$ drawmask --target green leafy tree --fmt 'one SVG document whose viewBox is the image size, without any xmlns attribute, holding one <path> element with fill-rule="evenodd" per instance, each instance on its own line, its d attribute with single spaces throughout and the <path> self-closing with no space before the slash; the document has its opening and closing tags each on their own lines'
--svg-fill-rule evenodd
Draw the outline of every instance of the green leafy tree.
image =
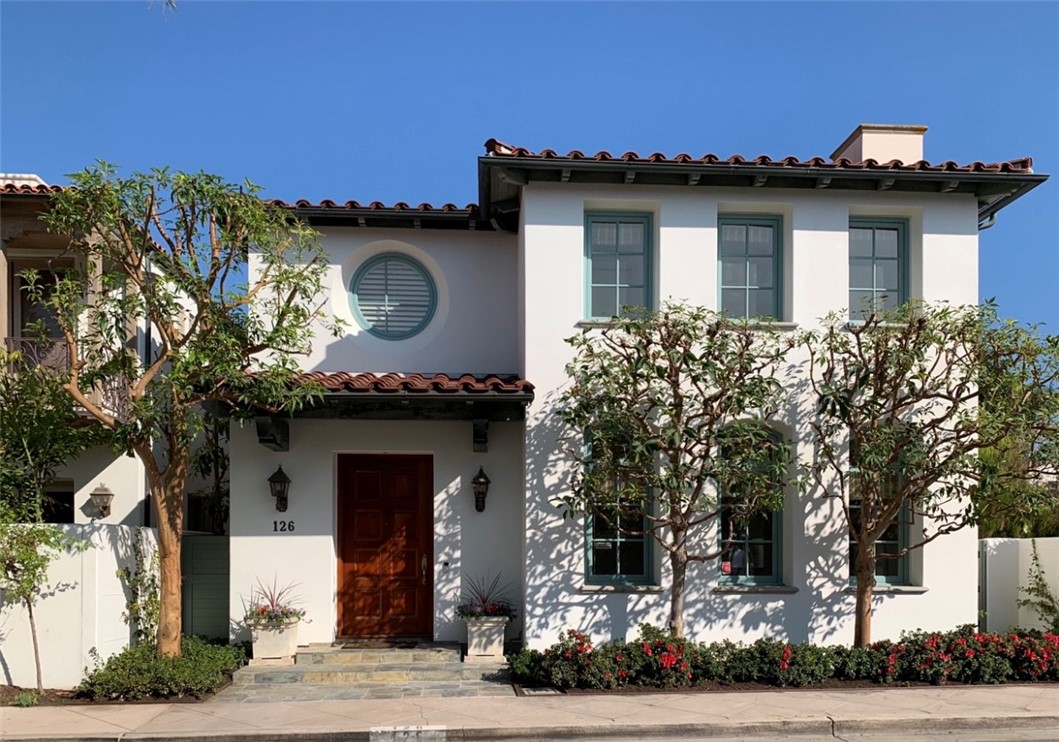
<svg viewBox="0 0 1059 742">
<path fill-rule="evenodd" d="M 72 186 L 54 195 L 51 209 L 43 217 L 51 232 L 71 236 L 70 251 L 82 257 L 87 269 L 63 274 L 46 300 L 56 317 L 68 349 L 69 377 L 64 387 L 80 407 L 111 432 L 120 445 L 142 459 L 157 520 L 161 588 L 157 649 L 164 655 L 179 655 L 181 630 L 180 551 L 185 515 L 184 498 L 193 447 L 204 426 L 203 405 L 215 403 L 278 411 L 294 409 L 319 389 L 296 383 L 297 357 L 309 352 L 314 323 L 338 330 L 322 311 L 323 280 L 328 266 L 314 232 L 290 213 L 258 198 L 259 188 L 248 182 L 238 186 L 208 173 L 176 173 L 162 168 L 121 178 L 111 166 L 103 163 L 72 176 Z M 140 358 L 134 350 L 138 331 L 149 336 L 147 358 Z"/>
<path fill-rule="evenodd" d="M 818 406 L 810 422 L 815 454 L 810 466 L 819 496 L 838 500 L 855 546 L 851 568 L 856 581 L 855 645 L 864 646 L 871 642 L 872 601 L 879 561 L 900 559 L 936 539 L 977 522 L 1001 486 L 1014 498 L 1005 508 L 1031 513 L 1045 505 L 1037 488 L 1011 486 L 1044 475 L 1055 463 L 1056 423 L 1059 418 L 1059 337 L 1041 337 L 1035 328 L 998 320 L 994 305 L 958 307 L 910 303 L 894 310 L 872 313 L 861 323 L 849 325 L 846 313 L 829 315 L 820 331 L 809 333 L 802 339 L 811 357 L 809 380 Z M 1012 438 L 1023 441 L 1024 466 L 999 468 L 978 453 Z M 897 526 L 906 530 L 908 542 L 880 553 L 878 541 Z"/>
<path fill-rule="evenodd" d="M 683 636 L 687 570 L 689 563 L 716 560 L 727 547 L 723 540 L 701 538 L 704 532 L 717 525 L 726 509 L 734 522 L 746 522 L 754 513 L 782 508 L 785 487 L 791 479 L 792 443 L 775 438 L 766 423 L 785 396 L 775 374 L 788 345 L 778 334 L 731 321 L 706 309 L 670 304 L 657 313 L 640 313 L 614 319 L 611 327 L 587 331 L 569 340 L 577 355 L 567 367 L 570 382 L 561 396 L 559 415 L 573 433 L 569 454 L 575 464 L 571 490 L 558 503 L 567 515 L 578 513 L 605 519 L 611 527 L 630 535 L 650 535 L 668 555 L 672 576 L 670 627 L 676 636 Z M 636 517 L 613 517 L 631 511 Z"/>
<path fill-rule="evenodd" d="M 983 482 L 982 494 L 979 498 L 979 537 L 984 538 L 1038 538 L 1059 536 L 1059 481 L 1034 476 L 1030 468 L 1034 457 L 1028 455 L 1026 443 L 1009 437 L 992 447 L 983 449 L 979 454 L 987 471 L 996 471 L 996 476 Z"/>
<path fill-rule="evenodd" d="M 55 559 L 65 552 L 79 551 L 88 547 L 87 543 L 69 536 L 58 527 L 50 525 L 12 523 L 17 515 L 9 508 L 0 505 L 0 589 L 3 593 L 6 606 L 23 605 L 26 609 L 30 625 L 36 672 L 37 692 L 43 691 L 43 683 L 39 644 L 34 609 L 47 586 L 48 568 Z"/>
<path fill-rule="evenodd" d="M 89 447 L 105 442 L 105 434 L 100 426 L 78 414 L 73 401 L 63 387 L 64 382 L 60 371 L 33 362 L 21 353 L 0 351 L 0 502 L 9 508 L 14 519 L 25 522 L 42 522 L 47 485 L 54 481 L 59 468 Z"/>
</svg>

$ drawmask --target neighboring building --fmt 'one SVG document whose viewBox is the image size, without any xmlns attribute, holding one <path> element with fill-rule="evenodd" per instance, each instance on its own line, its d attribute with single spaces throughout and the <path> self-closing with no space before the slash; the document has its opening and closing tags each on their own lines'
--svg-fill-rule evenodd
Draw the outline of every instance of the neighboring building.
<svg viewBox="0 0 1059 742">
<path fill-rule="evenodd" d="M 2 230 L 0 249 L 0 330 L 6 350 L 20 352 L 32 363 L 62 368 L 68 363 L 66 346 L 57 325 L 47 309 L 31 301 L 25 290 L 26 284 L 22 271 L 36 269 L 39 281 L 45 286 L 63 271 L 76 267 L 84 270 L 83 260 L 68 252 L 68 239 L 48 232 L 39 217 L 47 207 L 51 194 L 60 189 L 32 174 L 0 174 L 0 223 Z M 45 504 L 46 519 L 59 523 L 122 525 L 131 526 L 144 525 L 147 509 L 144 468 L 137 457 L 114 454 L 109 448 L 99 447 L 86 452 L 61 470 Z M 114 494 L 110 514 L 103 518 L 90 500 L 90 492 L 103 485 Z M 51 339 L 43 343 L 28 328 L 41 319 L 51 330 Z M 139 349 L 142 354 L 143 334 L 137 333 Z"/>
<path fill-rule="evenodd" d="M 326 307 L 349 326 L 342 338 L 321 335 L 303 366 L 329 390 L 322 403 L 288 421 L 267 419 L 231 432 L 231 620 L 238 625 L 243 600 L 256 580 L 297 583 L 310 620 L 301 640 L 330 642 L 337 636 L 423 636 L 456 641 L 465 635 L 453 612 L 464 579 L 500 573 L 521 606 L 508 635 L 540 648 L 571 626 L 604 638 L 631 635 L 641 621 L 666 624 L 668 569 L 657 548 L 597 536 L 588 545 L 584 520 L 564 520 L 552 501 L 567 488 L 571 470 L 553 407 L 571 351 L 564 339 L 613 315 L 621 305 L 683 300 L 745 316 L 775 316 L 785 329 L 812 327 L 825 313 L 873 299 L 886 305 L 909 297 L 960 304 L 978 302 L 978 233 L 999 210 L 1043 181 L 1026 159 L 996 164 L 928 164 L 922 157 L 924 127 L 863 125 L 828 159 L 613 155 L 527 151 L 491 139 L 478 163 L 480 205 L 467 208 L 299 201 L 289 206 L 321 232 L 331 266 Z M 749 639 L 764 635 L 825 642 L 846 641 L 853 634 L 848 535 L 835 503 L 789 495 L 784 511 L 771 516 L 748 539 L 745 576 L 722 575 L 719 562 L 690 567 L 687 631 L 702 639 Z M 948 628 L 976 620 L 976 533 L 969 528 L 933 543 L 881 574 L 873 630 L 880 639 L 910 628 Z M 773 423 L 779 435 L 805 438 L 804 398 Z M 288 508 L 278 513 L 266 482 L 280 464 L 291 479 Z M 481 468 L 491 481 L 485 509 L 476 511 L 471 480 Z"/>
</svg>

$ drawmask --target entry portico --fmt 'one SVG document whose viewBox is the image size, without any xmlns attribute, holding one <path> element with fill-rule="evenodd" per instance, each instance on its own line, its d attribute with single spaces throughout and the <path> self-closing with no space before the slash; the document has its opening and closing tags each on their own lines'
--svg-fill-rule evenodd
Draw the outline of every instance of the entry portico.
<svg viewBox="0 0 1059 742">
<path fill-rule="evenodd" d="M 462 641 L 462 625 L 454 619 L 462 574 L 501 574 L 516 598 L 520 593 L 522 447 L 524 407 L 533 397 L 532 385 L 513 376 L 315 373 L 302 377 L 321 384 L 325 391 L 319 401 L 289 418 L 261 418 L 231 429 L 232 630 L 255 583 L 293 584 L 310 621 L 301 626 L 300 642 L 330 642 L 340 638 L 414 638 L 447 641 Z M 291 479 L 287 511 L 278 512 L 265 482 L 280 464 Z M 476 511 L 470 481 L 481 466 L 492 481 L 485 511 Z M 509 629 L 516 637 L 520 626 Z"/>
</svg>

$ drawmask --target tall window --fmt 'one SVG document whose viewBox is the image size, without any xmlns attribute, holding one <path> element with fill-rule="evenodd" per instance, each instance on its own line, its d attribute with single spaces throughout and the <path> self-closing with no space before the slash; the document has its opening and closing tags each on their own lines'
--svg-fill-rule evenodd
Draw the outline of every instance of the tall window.
<svg viewBox="0 0 1059 742">
<path fill-rule="evenodd" d="M 850 318 L 854 320 L 864 319 L 872 310 L 883 311 L 892 309 L 907 300 L 907 221 L 898 219 L 856 219 L 850 221 L 849 240 L 849 298 Z"/>
<path fill-rule="evenodd" d="M 728 316 L 741 319 L 770 318 L 778 319 L 782 317 L 781 291 L 781 219 L 777 217 L 737 216 L 721 216 L 718 221 L 719 231 L 718 257 L 720 282 L 720 309 Z"/>
<path fill-rule="evenodd" d="M 651 220 L 648 214 L 623 214 L 589 213 L 586 218 L 586 312 L 589 319 L 607 319 L 620 315 L 623 307 L 651 307 L 650 281 L 651 277 Z"/>
<path fill-rule="evenodd" d="M 722 583 L 763 584 L 777 584 L 782 582 L 782 547 L 781 543 L 782 511 L 766 511 L 743 517 L 733 506 L 736 501 L 722 493 L 721 533 L 722 551 L 720 566 Z M 780 434 L 770 430 L 770 438 L 780 443 Z M 774 483 L 773 487 L 780 488 L 780 483 Z"/>
<path fill-rule="evenodd" d="M 906 503 L 901 508 L 895 521 L 889 525 L 876 542 L 876 565 L 875 569 L 876 581 L 881 584 L 907 584 L 909 580 L 908 575 L 908 555 L 888 558 L 885 555 L 896 555 L 906 546 L 908 529 L 911 519 L 911 512 Z M 861 480 L 855 467 L 851 470 L 850 487 L 850 513 L 851 523 L 849 560 L 851 581 L 856 581 L 856 564 L 857 542 L 855 529 L 859 529 L 861 521 Z M 883 483 L 884 492 L 883 501 L 891 501 L 900 480 L 900 471 L 896 469 L 887 475 Z"/>
<path fill-rule="evenodd" d="M 587 545 L 587 567 L 586 582 L 593 584 L 624 583 L 641 584 L 651 582 L 650 557 L 650 537 L 645 531 L 647 524 L 642 511 L 638 507 L 619 507 L 612 510 L 593 513 L 587 519 L 586 541 Z"/>
</svg>

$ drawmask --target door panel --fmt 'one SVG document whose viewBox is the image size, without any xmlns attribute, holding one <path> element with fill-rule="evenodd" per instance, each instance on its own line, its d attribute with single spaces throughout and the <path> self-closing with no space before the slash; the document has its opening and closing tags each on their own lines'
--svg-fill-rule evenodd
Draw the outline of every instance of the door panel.
<svg viewBox="0 0 1059 742">
<path fill-rule="evenodd" d="M 343 455 L 338 460 L 337 525 L 339 555 L 338 566 L 338 635 L 345 637 L 432 637 L 433 584 L 432 461 L 430 456 L 396 455 Z"/>
</svg>

